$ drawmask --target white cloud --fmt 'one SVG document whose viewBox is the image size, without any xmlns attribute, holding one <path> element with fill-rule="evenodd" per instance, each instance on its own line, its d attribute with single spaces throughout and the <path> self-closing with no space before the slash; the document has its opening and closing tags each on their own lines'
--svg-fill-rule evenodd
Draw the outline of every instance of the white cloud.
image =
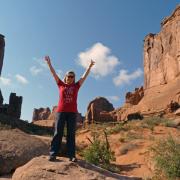
<svg viewBox="0 0 180 180">
<path fill-rule="evenodd" d="M 118 96 L 107 96 L 106 98 L 113 101 L 119 101 L 120 99 L 120 97 Z"/>
<path fill-rule="evenodd" d="M 93 66 L 92 70 L 91 70 L 94 75 L 96 78 L 101 77 L 103 77 L 113 72 L 116 66 L 120 64 L 120 62 L 118 59 L 118 58 L 111 54 L 111 49 L 110 49 L 102 44 L 103 43 L 96 43 L 90 48 L 83 52 L 80 52 L 78 56 L 78 65 L 79 63 L 82 67 L 87 68 L 91 60 L 91 59 L 95 61 L 95 65 Z"/>
<path fill-rule="evenodd" d="M 0 77 L 0 84 L 5 85 L 3 86 L 7 86 L 11 85 L 11 79 L 9 78 Z"/>
<path fill-rule="evenodd" d="M 28 80 L 23 76 L 19 74 L 16 74 L 15 77 L 18 82 L 22 84 L 28 84 Z"/>
<path fill-rule="evenodd" d="M 42 72 L 44 70 L 41 68 L 39 68 L 35 66 L 32 66 L 30 69 L 31 74 L 35 76 Z"/>
<path fill-rule="evenodd" d="M 120 71 L 118 76 L 114 78 L 113 77 L 113 81 L 116 86 L 120 86 L 124 84 L 130 84 L 131 81 L 139 77 L 143 74 L 143 72 L 139 67 L 137 70 L 130 74 L 128 74 L 128 71 L 123 69 L 121 70 Z"/>
<path fill-rule="evenodd" d="M 37 64 L 43 68 L 43 69 L 47 69 L 48 67 L 44 59 L 45 58 L 39 58 L 33 57 L 33 60 L 37 62 L 35 63 L 39 63 Z"/>
</svg>

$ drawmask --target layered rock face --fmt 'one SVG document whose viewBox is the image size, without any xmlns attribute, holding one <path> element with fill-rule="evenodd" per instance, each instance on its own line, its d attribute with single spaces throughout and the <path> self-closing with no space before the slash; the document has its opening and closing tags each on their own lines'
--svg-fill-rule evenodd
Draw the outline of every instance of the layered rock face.
<svg viewBox="0 0 180 180">
<path fill-rule="evenodd" d="M 1 77 L 1 73 L 3 64 L 4 53 L 5 47 L 5 43 L 4 36 L 0 34 L 0 75 Z"/>
<path fill-rule="evenodd" d="M 99 122 L 110 121 L 114 119 L 106 112 L 109 112 L 114 110 L 114 109 L 113 105 L 106 99 L 103 97 L 98 97 L 96 98 L 90 102 L 88 106 L 86 115 L 85 116 L 85 120 L 86 122 L 91 123 L 95 121 Z"/>
<path fill-rule="evenodd" d="M 178 6 L 172 14 L 172 15 L 164 19 L 161 24 L 161 31 L 157 34 L 150 34 L 145 37 L 144 44 L 144 95 L 142 99 L 138 103 L 133 105 L 129 107 L 123 106 L 122 110 L 117 111 L 119 119 L 120 120 L 128 119 L 128 115 L 129 116 L 137 114 L 145 116 L 159 115 L 161 116 L 167 113 L 172 113 L 173 109 L 171 108 L 171 104 L 176 104 L 176 108 L 180 103 L 180 6 Z"/>
<path fill-rule="evenodd" d="M 178 77 L 180 74 L 180 6 L 178 6 L 172 14 L 171 16 L 164 19 L 161 24 L 161 31 L 157 34 L 150 34 L 145 37 L 144 44 L 144 88 L 146 89 L 151 88 L 158 85 L 166 84 Z"/>
<path fill-rule="evenodd" d="M 126 102 L 121 108 L 114 110 L 114 115 L 117 119 L 119 121 L 131 119 L 140 119 L 143 117 L 155 115 L 162 116 L 166 116 L 173 115 L 176 110 L 180 107 L 180 5 L 177 6 L 172 15 L 164 19 L 161 24 L 161 31 L 157 34 L 150 34 L 145 37 L 144 44 L 144 86 L 140 88 L 136 88 L 134 92 L 128 92 L 126 95 Z"/>
</svg>

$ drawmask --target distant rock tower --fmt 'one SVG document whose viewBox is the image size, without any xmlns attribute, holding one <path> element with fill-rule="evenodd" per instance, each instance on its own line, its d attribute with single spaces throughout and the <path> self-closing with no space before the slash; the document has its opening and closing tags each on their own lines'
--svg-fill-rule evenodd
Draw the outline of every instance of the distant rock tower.
<svg viewBox="0 0 180 180">
<path fill-rule="evenodd" d="M 4 36 L 0 34 L 0 77 L 1 75 L 2 67 L 3 63 L 4 53 L 5 45 Z M 3 103 L 3 95 L 2 97 L 1 88 L 0 90 L 0 107 Z"/>
<path fill-rule="evenodd" d="M 4 36 L 0 34 L 0 75 L 1 77 L 1 73 L 3 64 L 4 53 L 5 47 L 5 43 Z"/>
</svg>

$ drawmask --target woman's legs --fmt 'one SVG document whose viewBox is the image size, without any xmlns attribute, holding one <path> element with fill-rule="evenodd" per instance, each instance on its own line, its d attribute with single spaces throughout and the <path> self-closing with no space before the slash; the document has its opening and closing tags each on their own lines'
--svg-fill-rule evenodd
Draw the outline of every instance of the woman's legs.
<svg viewBox="0 0 180 180">
<path fill-rule="evenodd" d="M 75 157 L 75 139 L 76 123 L 76 113 L 68 113 L 67 122 L 67 149 L 68 157 L 71 158 Z"/>
<path fill-rule="evenodd" d="M 51 142 L 50 155 L 51 157 L 55 157 L 58 153 L 62 142 L 63 133 L 64 129 L 65 121 L 66 120 L 65 113 L 61 112 L 56 114 L 55 130 L 53 138 Z"/>
</svg>

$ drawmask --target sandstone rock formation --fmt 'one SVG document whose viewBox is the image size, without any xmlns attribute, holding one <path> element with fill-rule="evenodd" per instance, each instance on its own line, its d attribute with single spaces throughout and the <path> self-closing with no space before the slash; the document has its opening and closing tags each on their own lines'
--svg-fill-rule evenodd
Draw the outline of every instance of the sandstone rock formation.
<svg viewBox="0 0 180 180">
<path fill-rule="evenodd" d="M 52 111 L 51 111 L 49 107 L 45 108 L 40 108 L 38 109 L 34 108 L 33 114 L 32 123 L 40 126 L 53 127 L 54 125 L 54 124 L 56 117 L 56 110 L 57 106 L 53 106 Z M 77 113 L 77 119 L 76 117 L 77 124 L 77 128 L 82 127 L 84 119 L 84 117 L 80 114 L 82 113 Z"/>
<path fill-rule="evenodd" d="M 53 106 L 52 111 L 48 118 L 46 119 L 51 120 L 55 120 L 56 116 L 56 112 L 57 106 Z"/>
<path fill-rule="evenodd" d="M 161 24 L 161 31 L 157 34 L 150 34 L 145 37 L 144 44 L 144 88 L 146 89 L 151 88 L 158 85 L 166 84 L 175 79 L 180 75 L 180 6 L 178 6 L 172 14 L 172 15 L 164 19 Z"/>
<path fill-rule="evenodd" d="M 87 110 L 87 112 L 85 116 L 85 120 L 87 123 L 91 123 L 95 121 L 100 122 L 104 122 L 113 120 L 112 119 L 110 115 L 108 118 L 107 120 L 106 118 L 107 116 L 100 112 L 109 112 L 114 110 L 114 108 L 112 104 L 111 103 L 110 104 L 108 100 L 103 97 L 98 97 L 96 98 L 89 103 Z"/>
<path fill-rule="evenodd" d="M 11 116 L 16 118 L 20 118 L 21 114 L 22 98 L 23 100 L 22 96 L 16 96 L 16 93 L 11 93 L 9 99 L 9 104 L 0 104 L 0 113 Z M 3 102 L 3 96 L 2 99 L 0 94 L 0 98 L 2 101 L 0 102 Z"/>
<path fill-rule="evenodd" d="M 0 89 L 0 105 L 1 107 L 3 103 L 3 99 L 4 100 Z"/>
<path fill-rule="evenodd" d="M 45 108 L 40 108 L 38 109 L 34 108 L 32 121 L 43 120 L 49 119 L 48 118 L 51 113 L 51 109 L 50 111 L 49 107 Z"/>
<path fill-rule="evenodd" d="M 16 93 L 11 93 L 10 96 L 9 101 L 9 105 L 7 110 L 7 114 L 11 116 L 16 118 L 20 118 L 21 114 L 22 98 L 22 96 L 16 96 Z"/>
<path fill-rule="evenodd" d="M 137 105 L 143 97 L 144 96 L 144 92 L 143 87 L 139 87 L 141 88 L 135 88 L 135 91 L 134 92 L 130 92 L 126 93 L 126 98 L 125 102 L 133 105 Z"/>
<path fill-rule="evenodd" d="M 76 163 L 70 162 L 65 158 L 60 158 L 55 162 L 50 162 L 48 161 L 46 156 L 40 156 L 42 157 L 37 157 L 33 159 L 25 165 L 17 169 L 13 175 L 12 180 L 37 180 L 41 179 L 62 180 L 94 180 L 113 180 L 117 179 L 126 180 L 137 179 L 137 178 L 121 176 L 99 168 L 91 165 L 82 161 L 80 161 Z"/>
<path fill-rule="evenodd" d="M 12 129 L 8 130 L 1 130 L 0 137 L 0 175 L 4 174 L 9 173 L 13 170 L 14 170 L 18 167 L 25 164 L 26 163 L 34 157 L 44 154 L 44 155 L 49 153 L 48 152 L 49 146 L 40 140 L 25 133 L 19 130 L 15 129 Z"/>
<path fill-rule="evenodd" d="M 4 37 L 1 33 L 0 35 L 0 75 L 1 77 L 1 73 L 3 64 L 4 53 L 5 47 L 5 42 Z"/>
<path fill-rule="evenodd" d="M 125 120 L 136 115 L 140 117 L 152 116 L 153 115 L 163 116 L 167 113 L 172 113 L 180 104 L 180 5 L 177 6 L 172 15 L 164 19 L 161 24 L 161 31 L 157 34 L 150 34 L 145 37 L 144 44 L 144 86 L 143 91 L 139 91 L 142 89 L 138 89 L 133 93 L 126 93 L 126 103 L 120 108 L 116 110 L 116 114 L 117 120 Z M 176 104 L 176 107 L 173 111 L 173 109 Z M 171 102 L 175 102 L 172 104 Z"/>
</svg>

